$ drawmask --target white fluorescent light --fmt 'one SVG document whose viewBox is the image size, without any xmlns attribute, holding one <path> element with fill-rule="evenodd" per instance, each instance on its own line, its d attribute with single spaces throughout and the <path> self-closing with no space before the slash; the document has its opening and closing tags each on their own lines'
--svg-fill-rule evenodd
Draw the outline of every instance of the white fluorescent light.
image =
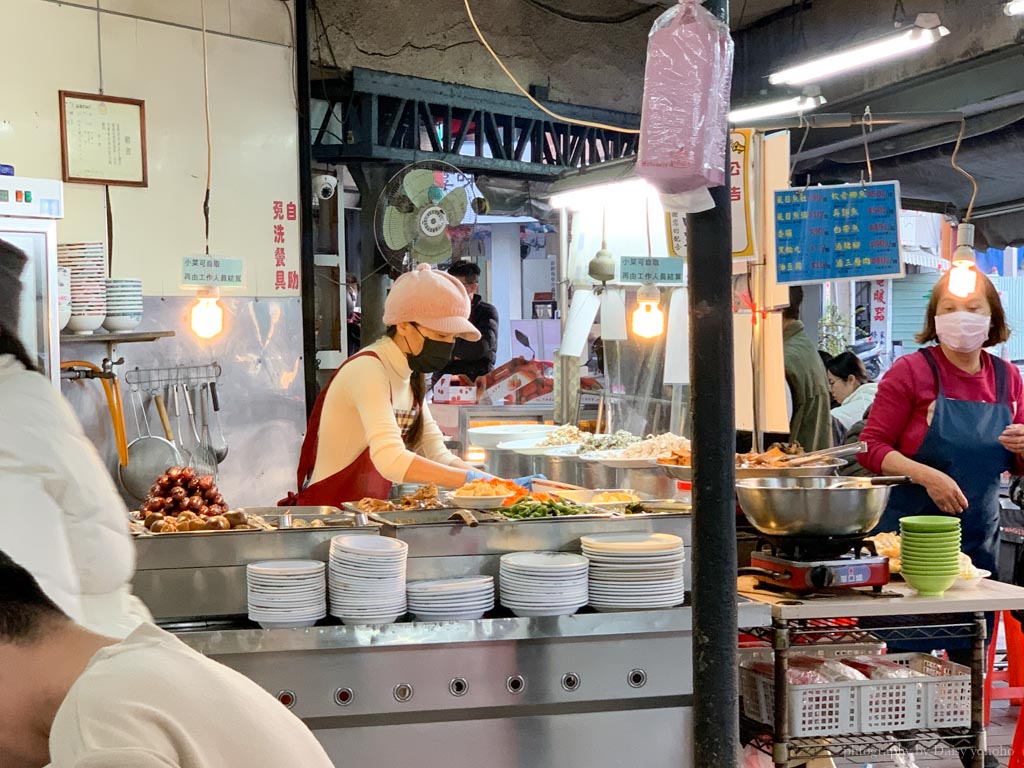
<svg viewBox="0 0 1024 768">
<path fill-rule="evenodd" d="M 1004 13 L 1008 16 L 1024 15 L 1024 0 L 1011 0 L 1011 2 L 1007 2 L 1004 6 Z"/>
<path fill-rule="evenodd" d="M 736 124 L 759 121 L 768 118 L 798 114 L 810 111 L 825 103 L 826 99 L 822 96 L 808 96 L 804 95 L 731 110 L 728 117 L 730 123 Z"/>
<path fill-rule="evenodd" d="M 872 42 L 850 48 L 771 74 L 768 81 L 773 85 L 800 85 L 825 79 L 832 76 L 864 67 L 882 61 L 906 55 L 929 46 L 949 33 L 948 29 L 939 23 L 936 14 L 919 14 L 915 26 L 898 30 Z"/>
<path fill-rule="evenodd" d="M 608 182 L 571 190 L 552 196 L 550 202 L 553 208 L 567 208 L 575 210 L 581 210 L 586 208 L 599 209 L 605 206 L 618 204 L 621 200 L 635 197 L 646 196 L 654 200 L 658 199 L 657 191 L 645 180 L 638 178 L 633 178 L 624 181 Z"/>
</svg>

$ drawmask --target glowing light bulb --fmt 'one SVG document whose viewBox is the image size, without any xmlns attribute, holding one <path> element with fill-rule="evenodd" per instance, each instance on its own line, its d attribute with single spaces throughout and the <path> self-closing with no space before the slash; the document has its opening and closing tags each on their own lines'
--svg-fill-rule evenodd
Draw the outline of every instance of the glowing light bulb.
<svg viewBox="0 0 1024 768">
<path fill-rule="evenodd" d="M 953 295 L 961 298 L 965 298 L 975 291 L 977 283 L 976 255 L 973 249 L 975 226 L 965 222 L 959 225 L 957 229 L 957 237 L 958 245 L 951 259 L 953 267 L 950 272 L 949 283 L 949 291 Z"/>
<path fill-rule="evenodd" d="M 965 298 L 975 291 L 977 284 L 977 271 L 971 264 L 957 263 L 951 270 L 948 284 L 950 293 L 955 296 Z"/>
<path fill-rule="evenodd" d="M 200 294 L 197 298 L 197 304 L 191 309 L 190 322 L 192 330 L 199 338 L 210 339 L 221 333 L 223 329 L 223 309 L 218 305 L 219 294 L 215 291 L 207 294 Z"/>
<path fill-rule="evenodd" d="M 649 339 L 662 335 L 665 331 L 665 317 L 663 311 L 659 308 L 660 292 L 654 284 L 648 283 L 642 286 L 637 296 L 638 306 L 632 316 L 632 329 L 634 334 L 640 337 Z"/>
</svg>

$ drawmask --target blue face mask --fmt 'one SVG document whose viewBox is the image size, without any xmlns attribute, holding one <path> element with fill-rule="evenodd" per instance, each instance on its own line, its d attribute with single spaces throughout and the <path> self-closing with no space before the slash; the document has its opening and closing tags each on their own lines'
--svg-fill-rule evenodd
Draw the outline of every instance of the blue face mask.
<svg viewBox="0 0 1024 768">
<path fill-rule="evenodd" d="M 417 331 L 423 340 L 422 350 L 416 354 L 408 354 L 407 359 L 410 367 L 413 372 L 424 374 L 431 374 L 439 372 L 445 368 L 451 360 L 454 348 L 454 342 L 442 342 L 427 337 L 420 331 L 419 327 L 414 325 Z"/>
</svg>

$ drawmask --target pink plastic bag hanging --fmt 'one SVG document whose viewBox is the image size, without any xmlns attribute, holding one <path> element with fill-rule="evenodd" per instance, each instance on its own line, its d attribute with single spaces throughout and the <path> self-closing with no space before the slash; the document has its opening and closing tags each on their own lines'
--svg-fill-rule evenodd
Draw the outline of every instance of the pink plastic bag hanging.
<svg viewBox="0 0 1024 768">
<path fill-rule="evenodd" d="M 679 4 L 658 17 L 649 35 L 637 172 L 663 193 L 681 193 L 724 184 L 730 95 L 734 48 L 728 27 L 694 0 L 680 0 Z"/>
</svg>

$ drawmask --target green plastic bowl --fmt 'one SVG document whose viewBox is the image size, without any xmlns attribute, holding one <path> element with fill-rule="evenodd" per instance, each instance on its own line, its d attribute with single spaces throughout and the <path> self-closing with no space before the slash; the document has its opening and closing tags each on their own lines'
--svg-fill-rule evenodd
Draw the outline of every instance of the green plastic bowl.
<svg viewBox="0 0 1024 768">
<path fill-rule="evenodd" d="M 941 597 L 959 578 L 958 573 L 942 574 L 932 574 L 924 575 L 911 572 L 901 572 L 905 582 L 922 596 Z"/>
<path fill-rule="evenodd" d="M 962 540 L 960 532 L 939 533 L 933 534 L 926 534 L 906 532 L 901 537 L 901 542 L 926 543 L 935 543 L 958 542 Z"/>
<path fill-rule="evenodd" d="M 960 518 L 943 516 L 908 516 L 900 520 L 901 529 L 914 532 L 933 533 L 955 531 L 960 531 Z"/>
</svg>

